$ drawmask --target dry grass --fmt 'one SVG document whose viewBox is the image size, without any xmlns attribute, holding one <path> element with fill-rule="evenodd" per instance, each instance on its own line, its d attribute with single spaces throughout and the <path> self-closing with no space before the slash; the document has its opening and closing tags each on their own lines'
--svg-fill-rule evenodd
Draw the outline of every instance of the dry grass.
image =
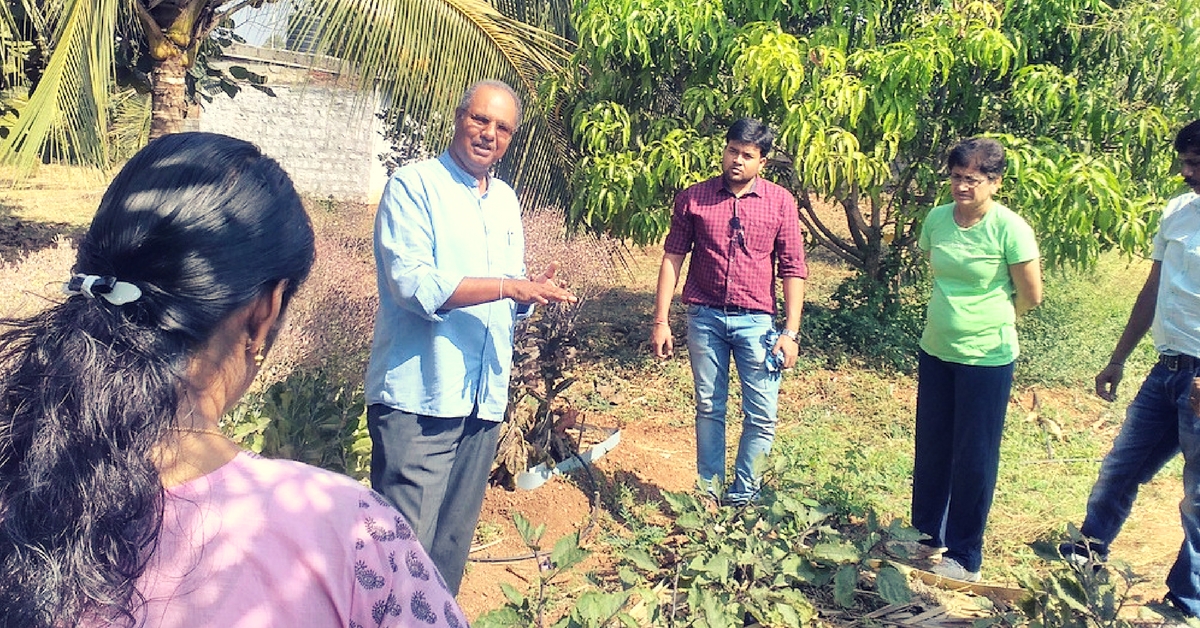
<svg viewBox="0 0 1200 628">
<path fill-rule="evenodd" d="M 323 369 L 336 381 L 348 383 L 353 387 L 361 384 L 365 372 L 378 298 L 371 247 L 371 235 L 374 207 L 359 203 L 331 204 L 325 201 L 305 201 L 316 232 L 316 260 L 308 279 L 289 307 L 286 323 L 271 352 L 260 381 L 265 385 L 280 380 L 297 368 Z"/>
<path fill-rule="evenodd" d="M 57 237 L 51 246 L 40 248 L 19 257 L 19 261 L 0 263 L 0 316 L 7 318 L 30 315 L 61 299 L 61 286 L 69 277 L 75 258 L 75 248 L 73 242 L 66 237 Z"/>
<path fill-rule="evenodd" d="M 4 205 L 5 213 L 23 221 L 70 225 L 82 228 L 89 223 L 113 174 L 97 170 L 57 165 L 43 165 L 27 177 L 16 177 L 12 170 L 0 171 L 0 205 Z"/>
</svg>

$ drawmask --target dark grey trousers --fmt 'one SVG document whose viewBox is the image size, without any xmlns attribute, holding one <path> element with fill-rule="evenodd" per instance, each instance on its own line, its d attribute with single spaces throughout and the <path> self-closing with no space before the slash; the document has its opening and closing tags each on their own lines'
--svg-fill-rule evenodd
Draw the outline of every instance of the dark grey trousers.
<svg viewBox="0 0 1200 628">
<path fill-rule="evenodd" d="M 368 428 L 372 443 L 371 469 L 370 478 L 372 487 L 387 498 L 407 519 L 452 593 L 458 594 L 474 533 L 480 514 L 488 477 L 496 452 L 501 424 L 474 417 L 444 418 L 406 413 L 377 403 L 368 408 Z"/>
</svg>

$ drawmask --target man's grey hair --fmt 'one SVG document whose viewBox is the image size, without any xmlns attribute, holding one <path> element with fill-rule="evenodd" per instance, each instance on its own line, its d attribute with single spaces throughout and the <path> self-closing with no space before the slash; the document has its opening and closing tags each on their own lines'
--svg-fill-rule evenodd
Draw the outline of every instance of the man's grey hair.
<svg viewBox="0 0 1200 628">
<path fill-rule="evenodd" d="M 523 107 L 521 99 L 513 88 L 503 81 L 492 79 L 483 79 L 469 86 L 464 93 L 455 111 L 456 116 L 466 111 L 479 89 L 485 87 L 495 88 L 503 91 L 509 94 L 512 98 L 516 106 L 516 127 L 519 128 L 523 120 Z"/>
</svg>

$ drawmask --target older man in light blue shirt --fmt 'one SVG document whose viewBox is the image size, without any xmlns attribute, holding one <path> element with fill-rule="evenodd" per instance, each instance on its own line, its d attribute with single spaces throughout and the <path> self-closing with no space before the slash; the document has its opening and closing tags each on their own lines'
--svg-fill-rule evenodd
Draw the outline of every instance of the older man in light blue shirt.
<svg viewBox="0 0 1200 628">
<path fill-rule="evenodd" d="M 520 121 L 520 100 L 507 84 L 485 80 L 468 89 L 455 113 L 455 135 L 448 150 L 437 158 L 400 168 L 386 186 L 376 219 L 375 252 L 380 302 L 366 382 L 369 430 L 372 441 L 371 483 L 406 516 L 453 593 L 458 592 L 505 412 L 512 351 L 514 320 L 532 304 L 575 300 L 571 293 L 553 283 L 554 266 L 535 280 L 526 279 L 523 236 L 518 199 L 511 187 L 489 175 L 490 168 L 503 156 Z"/>
<path fill-rule="evenodd" d="M 388 184 L 376 221 L 375 254 L 381 300 L 367 381 L 368 403 L 409 410 L 413 413 L 441 417 L 466 417 L 477 407 L 477 417 L 492 421 L 502 421 L 507 403 L 507 383 L 512 351 L 511 337 L 517 305 L 511 298 L 451 309 L 444 306 L 465 277 L 525 278 L 523 234 L 517 197 L 510 187 L 494 178 L 486 195 L 476 195 L 475 179 L 446 154 L 398 171 Z"/>
</svg>

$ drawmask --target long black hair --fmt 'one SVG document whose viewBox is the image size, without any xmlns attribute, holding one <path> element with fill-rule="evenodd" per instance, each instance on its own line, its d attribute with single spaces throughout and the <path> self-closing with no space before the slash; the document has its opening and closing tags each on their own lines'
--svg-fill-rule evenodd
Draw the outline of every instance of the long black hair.
<svg viewBox="0 0 1200 628">
<path fill-rule="evenodd" d="M 155 447 L 175 424 L 189 360 L 227 317 L 285 280 L 284 306 L 308 273 L 315 253 L 312 227 L 291 182 L 279 165 L 247 142 L 216 134 L 186 133 L 158 138 L 133 157 L 111 183 L 79 248 L 73 272 L 114 278 L 140 288 L 140 298 L 118 306 L 103 298 L 71 297 L 33 317 L 3 321 L 0 349 L 0 626 L 41 627 L 73 626 L 83 621 L 132 625 L 141 600 L 135 586 L 155 548 L 162 520 L 163 490 L 155 463 Z"/>
</svg>

